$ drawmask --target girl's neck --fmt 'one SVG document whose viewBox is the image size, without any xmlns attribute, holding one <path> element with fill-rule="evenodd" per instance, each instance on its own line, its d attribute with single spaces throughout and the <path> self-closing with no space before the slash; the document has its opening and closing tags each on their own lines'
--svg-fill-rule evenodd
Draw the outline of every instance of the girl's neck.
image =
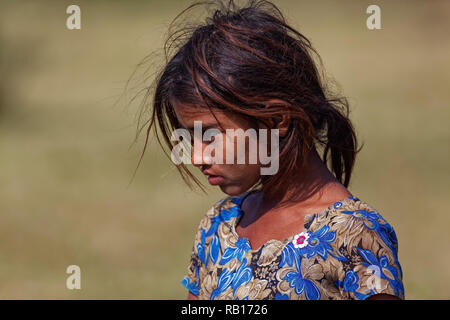
<svg viewBox="0 0 450 320">
<path fill-rule="evenodd" d="M 273 200 L 266 200 L 262 194 L 257 194 L 255 199 L 259 209 L 258 211 L 263 212 L 278 208 L 289 207 L 304 208 L 326 206 L 331 203 L 341 200 L 352 195 L 334 176 L 323 162 L 315 149 L 310 152 L 307 163 L 306 169 L 298 173 L 294 180 L 297 184 L 289 188 L 282 198 Z"/>
</svg>

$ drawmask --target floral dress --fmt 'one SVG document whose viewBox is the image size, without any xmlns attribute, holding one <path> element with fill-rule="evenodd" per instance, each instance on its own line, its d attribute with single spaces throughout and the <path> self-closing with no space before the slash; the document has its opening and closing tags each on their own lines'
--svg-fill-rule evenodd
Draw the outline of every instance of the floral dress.
<svg viewBox="0 0 450 320">
<path fill-rule="evenodd" d="M 384 293 L 404 298 L 404 288 L 402 282 L 402 271 L 398 258 L 398 247 L 396 235 L 391 225 L 375 210 L 366 203 L 352 196 L 334 203 L 320 213 L 306 215 L 303 231 L 284 240 L 270 240 L 256 250 L 252 250 L 247 238 L 240 238 L 235 229 L 243 213 L 240 206 L 247 193 L 241 196 L 225 198 L 215 204 L 206 214 L 201 221 L 196 235 L 187 274 L 182 281 L 183 285 L 200 299 L 236 299 L 240 300 L 271 299 L 365 299 L 377 293 Z"/>
</svg>

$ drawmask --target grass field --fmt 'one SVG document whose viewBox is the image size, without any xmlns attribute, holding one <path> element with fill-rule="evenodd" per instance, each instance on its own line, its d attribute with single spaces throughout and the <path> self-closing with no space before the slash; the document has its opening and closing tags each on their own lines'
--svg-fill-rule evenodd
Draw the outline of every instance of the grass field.
<svg viewBox="0 0 450 320">
<path fill-rule="evenodd" d="M 175 168 L 154 143 L 150 145 L 133 182 L 128 186 L 143 147 L 144 135 L 134 145 L 137 105 L 125 106 L 129 95 L 119 98 L 132 71 L 144 56 L 162 46 L 168 23 L 189 1 L 77 1 L 82 11 L 82 29 L 70 31 L 65 26 L 69 1 L 2 1 L 0 8 L 0 298 L 5 299 L 100 299 L 184 299 L 187 291 L 179 284 L 186 270 L 195 231 L 202 216 L 211 205 L 225 195 L 210 187 L 208 195 L 191 191 L 184 185 Z M 450 95 L 450 1 L 372 1 L 381 7 L 382 30 L 369 31 L 365 25 L 367 3 L 359 1 L 275 1 L 293 25 L 310 38 L 321 55 L 328 73 L 338 81 L 351 104 L 351 116 L 359 138 L 365 145 L 358 157 L 349 189 L 352 193 L 375 207 L 395 228 L 399 241 L 399 258 L 403 268 L 406 299 L 449 299 L 450 271 L 449 195 Z M 81 266 L 82 290 L 67 290 L 65 269 L 72 264 Z"/>
</svg>

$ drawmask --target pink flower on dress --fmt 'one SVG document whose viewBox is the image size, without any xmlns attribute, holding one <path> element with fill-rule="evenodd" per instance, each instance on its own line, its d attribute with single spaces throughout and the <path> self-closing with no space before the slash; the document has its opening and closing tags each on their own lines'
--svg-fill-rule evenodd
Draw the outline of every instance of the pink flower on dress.
<svg viewBox="0 0 450 320">
<path fill-rule="evenodd" d="M 309 234 L 306 232 L 302 232 L 296 235 L 295 234 L 293 241 L 292 241 L 295 248 L 303 248 L 307 246 L 308 244 Z"/>
</svg>

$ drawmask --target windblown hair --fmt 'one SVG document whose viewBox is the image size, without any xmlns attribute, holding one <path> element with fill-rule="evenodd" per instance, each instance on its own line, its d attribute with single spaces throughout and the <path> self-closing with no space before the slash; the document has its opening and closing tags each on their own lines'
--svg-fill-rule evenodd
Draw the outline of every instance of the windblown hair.
<svg viewBox="0 0 450 320">
<path fill-rule="evenodd" d="M 144 154 L 152 126 L 160 145 L 164 148 L 161 138 L 170 150 L 174 145 L 170 140 L 171 132 L 179 126 L 172 104 L 177 103 L 213 110 L 226 110 L 263 123 L 273 123 L 281 120 L 282 115 L 288 114 L 291 119 L 288 134 L 280 139 L 279 172 L 272 176 L 263 176 L 260 183 L 264 192 L 270 195 L 281 193 L 289 187 L 294 173 L 304 169 L 306 157 L 312 148 L 323 147 L 322 161 L 328 166 L 328 152 L 331 156 L 331 171 L 344 186 L 348 187 L 357 151 L 357 139 L 349 117 L 349 107 L 347 99 L 333 93 L 330 86 L 326 86 L 325 76 L 319 72 L 313 57 L 318 58 L 318 64 L 322 66 L 321 59 L 307 38 L 287 24 L 283 15 L 275 5 L 267 1 L 249 1 L 246 6 L 239 8 L 232 0 L 224 4 L 220 2 L 202 2 L 191 5 L 177 16 L 174 21 L 193 7 L 200 5 L 220 4 L 203 24 L 180 29 L 170 34 L 165 44 L 166 64 L 155 79 L 152 109 L 148 124 L 145 144 L 140 161 Z M 191 179 L 202 188 L 201 182 L 182 164 L 177 167 L 186 183 L 192 188 Z M 148 90 L 145 100 L 153 93 Z"/>
</svg>

